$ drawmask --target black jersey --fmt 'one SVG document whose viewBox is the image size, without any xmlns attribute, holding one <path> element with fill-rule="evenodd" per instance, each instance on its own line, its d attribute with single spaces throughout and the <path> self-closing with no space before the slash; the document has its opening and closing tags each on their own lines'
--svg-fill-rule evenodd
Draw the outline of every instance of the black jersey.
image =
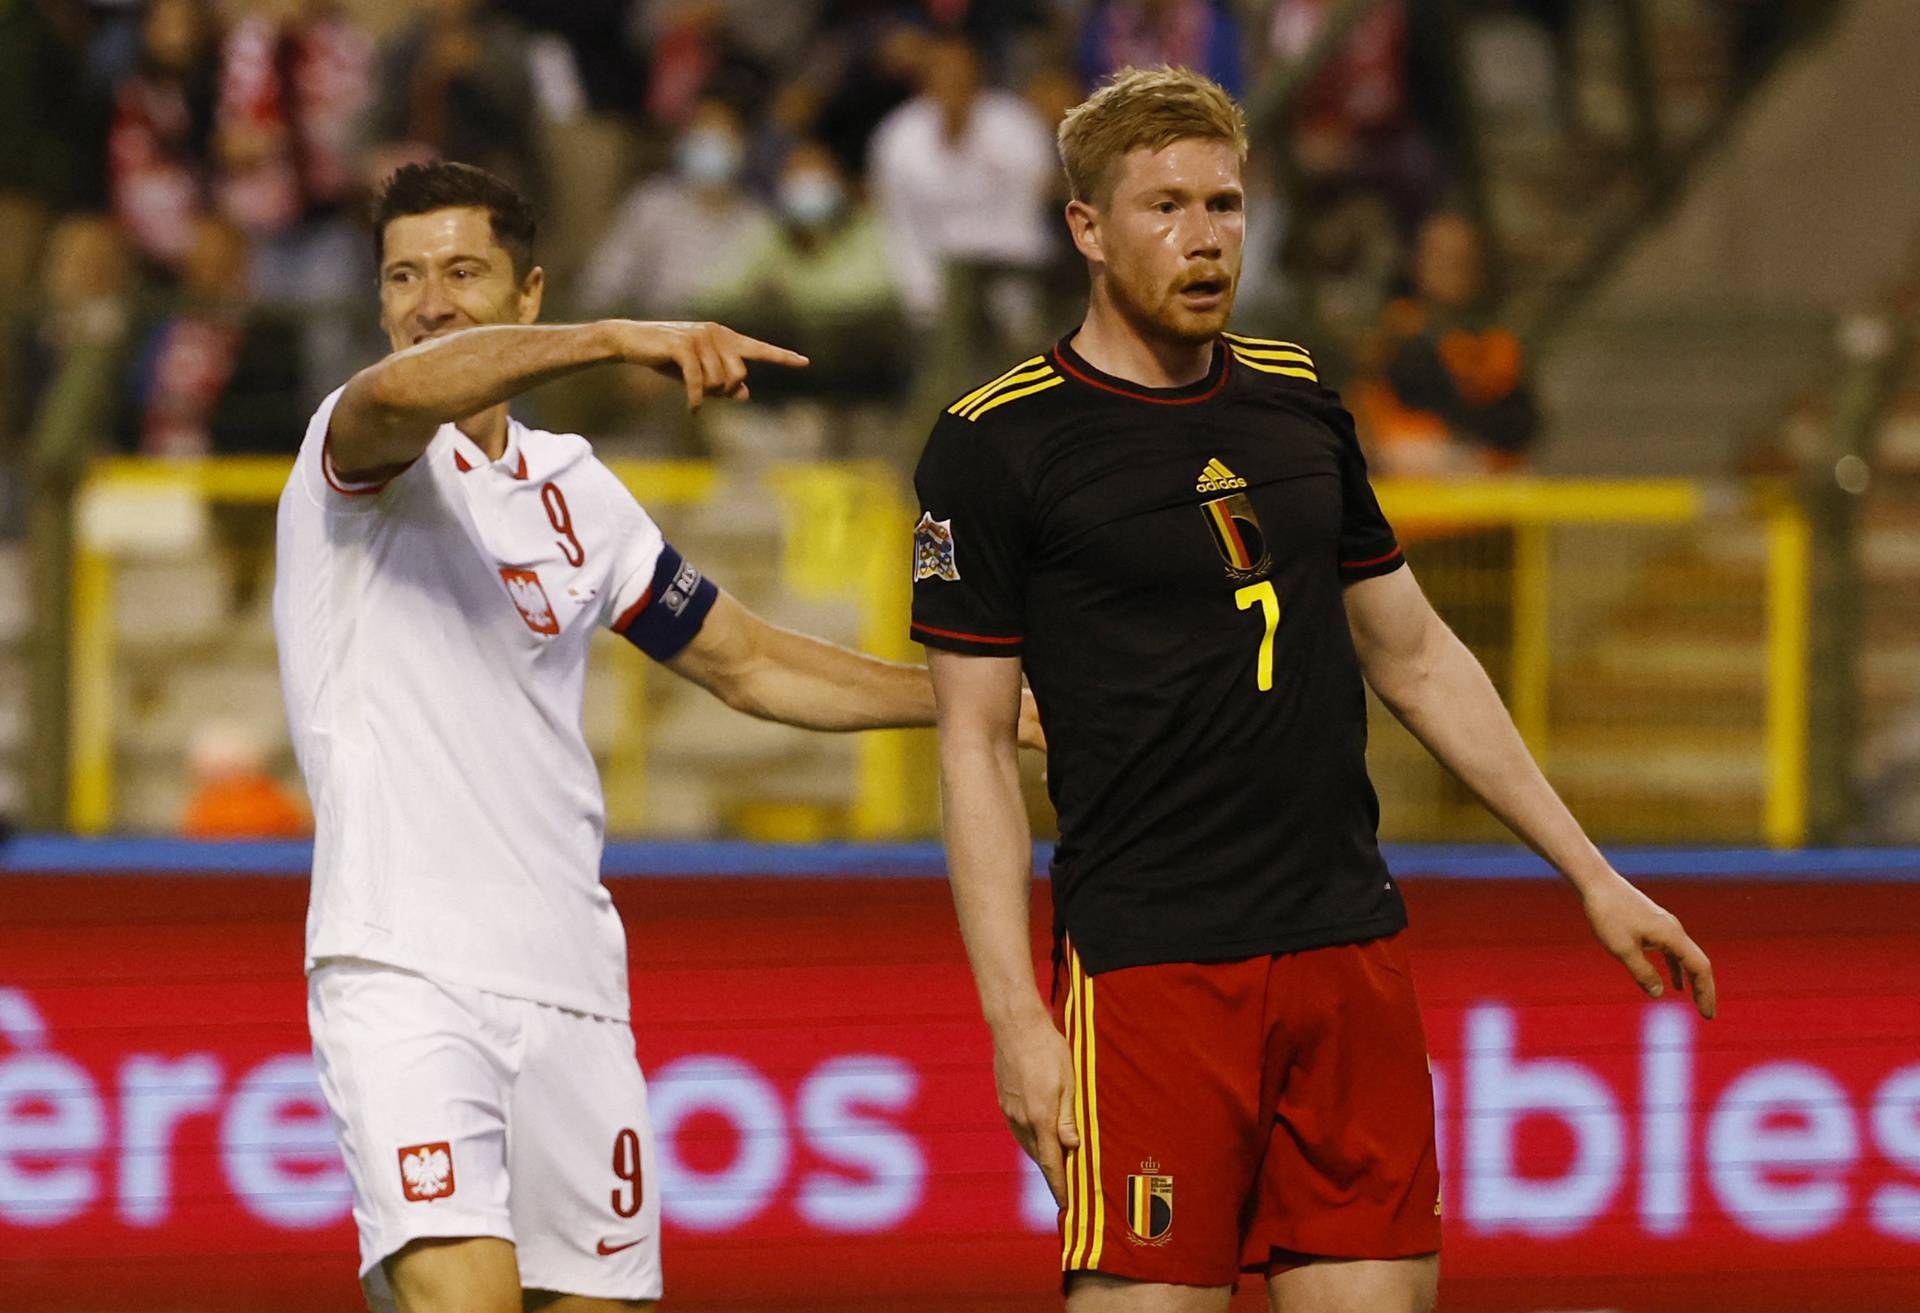
<svg viewBox="0 0 1920 1313">
<path fill-rule="evenodd" d="M 913 636 L 924 644 L 965 654 L 1021 657 L 1049 740 L 1049 788 L 1062 831 L 1051 872 L 1057 921 L 1092 972 L 1169 961 L 1223 960 L 1366 940 L 1402 929 L 1406 912 L 1377 848 L 1378 802 L 1365 768 L 1366 697 L 1342 601 L 1342 585 L 1398 569 L 1404 557 L 1369 485 L 1349 413 L 1317 380 L 1309 355 L 1294 345 L 1229 335 L 1216 343 L 1208 376 L 1185 388 L 1147 389 L 1093 369 L 1065 341 L 956 401 L 937 421 L 915 476 L 922 514 L 914 539 Z"/>
</svg>

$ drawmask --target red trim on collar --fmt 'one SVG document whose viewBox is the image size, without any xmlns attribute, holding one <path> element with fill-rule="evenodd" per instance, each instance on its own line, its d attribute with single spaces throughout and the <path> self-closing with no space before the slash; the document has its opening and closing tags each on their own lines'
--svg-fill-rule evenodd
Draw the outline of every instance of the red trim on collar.
<svg viewBox="0 0 1920 1313">
<path fill-rule="evenodd" d="M 1224 388 L 1229 376 L 1232 360 L 1232 351 L 1223 352 L 1221 375 L 1214 385 L 1202 393 L 1187 397 L 1169 398 L 1131 390 L 1096 379 L 1072 365 L 1057 345 L 1050 353 L 1057 367 L 1078 380 L 1096 388 L 1132 399 L 1160 405 L 1187 405 L 1211 400 Z"/>
<path fill-rule="evenodd" d="M 524 452 L 517 452 L 517 465 L 512 477 L 518 480 L 525 481 L 529 477 Z M 455 450 L 453 454 L 457 470 L 462 473 L 470 472 L 474 468 L 459 451 Z"/>
</svg>

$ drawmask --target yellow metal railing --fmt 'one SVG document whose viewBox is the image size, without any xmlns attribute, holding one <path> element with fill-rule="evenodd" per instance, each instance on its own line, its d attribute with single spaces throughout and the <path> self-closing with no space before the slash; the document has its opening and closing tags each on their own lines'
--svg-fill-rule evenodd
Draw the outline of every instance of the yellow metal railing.
<svg viewBox="0 0 1920 1313">
<path fill-rule="evenodd" d="M 73 658 L 70 668 L 69 825 L 77 834 L 102 834 L 114 824 L 118 640 L 115 622 L 117 552 L 88 527 L 102 522 L 101 507 L 114 495 L 185 494 L 210 502 L 269 504 L 279 499 L 291 462 L 273 457 L 164 461 L 121 458 L 98 462 L 80 490 L 79 540 L 73 556 Z M 858 642 L 866 651 L 895 660 L 912 659 L 904 562 L 911 521 L 891 470 L 875 463 L 775 465 L 765 476 L 786 514 L 781 565 L 783 585 L 814 600 L 850 600 L 862 616 Z M 913 789 L 908 788 L 910 735 L 897 732 L 858 735 L 853 792 L 844 827 L 849 838 L 907 836 L 921 827 Z M 608 759 L 609 783 L 617 780 L 624 810 L 633 812 L 645 780 L 648 662 L 623 659 L 616 667 L 623 720 Z M 700 461 L 609 461 L 608 465 L 644 504 L 654 510 L 699 506 L 715 497 L 723 482 L 715 466 Z"/>
<path fill-rule="evenodd" d="M 1804 842 L 1807 820 L 1809 537 L 1806 514 L 1783 490 L 1769 486 L 1719 492 L 1688 480 L 1575 480 L 1503 479 L 1461 483 L 1381 482 L 1376 488 L 1386 515 L 1407 536 L 1495 526 L 1511 530 L 1513 539 L 1509 605 L 1511 617 L 1508 699 L 1518 728 L 1536 756 L 1544 762 L 1552 756 L 1550 704 L 1553 676 L 1554 530 L 1571 526 L 1691 525 L 1713 514 L 1727 513 L 1765 523 L 1764 610 L 1764 725 L 1765 781 L 1759 833 L 1770 846 L 1789 847 Z M 1418 547 L 1408 553 L 1417 568 Z"/>
<path fill-rule="evenodd" d="M 1717 490 L 1694 482 L 1512 479 L 1460 484 L 1380 483 L 1382 507 L 1411 544 L 1409 557 L 1420 569 L 1423 538 L 1498 528 L 1511 533 L 1511 551 L 1490 574 L 1504 591 L 1505 692 L 1525 740 L 1550 768 L 1555 749 L 1554 684 L 1557 665 L 1569 657 L 1554 615 L 1582 583 L 1556 545 L 1556 535 L 1571 530 L 1684 531 L 1714 516 L 1758 527 L 1764 544 L 1764 583 L 1747 602 L 1764 610 L 1764 706 L 1756 708 L 1765 767 L 1760 813 L 1748 829 L 1774 846 L 1796 845 L 1806 834 L 1809 539 L 1806 519 L 1795 502 L 1775 488 Z M 152 491 L 216 501 L 267 503 L 277 498 L 290 466 L 280 459 L 171 462 L 116 460 L 99 463 L 83 487 L 74 560 L 69 822 L 78 833 L 101 833 L 115 818 L 116 551 L 91 529 L 103 520 L 88 505 L 116 496 Z M 860 616 L 858 643 L 878 656 L 913 659 L 906 626 L 910 597 L 904 565 L 911 520 L 894 475 L 882 466 L 845 463 L 774 466 L 763 483 L 782 513 L 781 587 L 804 599 L 850 601 Z M 879 838 L 932 832 L 932 805 L 909 734 L 859 735 L 852 797 L 835 829 L 849 837 Z M 637 815 L 647 756 L 646 662 L 621 661 L 617 668 L 623 721 L 607 761 L 610 797 L 618 790 L 626 815 Z M 612 462 L 611 466 L 646 506 L 661 510 L 705 504 L 721 490 L 721 473 L 699 462 Z"/>
</svg>

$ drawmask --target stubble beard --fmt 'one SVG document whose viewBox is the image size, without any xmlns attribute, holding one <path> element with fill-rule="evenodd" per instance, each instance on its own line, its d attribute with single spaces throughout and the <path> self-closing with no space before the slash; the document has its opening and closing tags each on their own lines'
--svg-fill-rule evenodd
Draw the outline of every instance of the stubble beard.
<svg viewBox="0 0 1920 1313">
<path fill-rule="evenodd" d="M 1169 287 L 1160 288 L 1157 304 L 1148 304 L 1124 278 L 1115 276 L 1109 271 L 1110 298 L 1119 312 L 1140 336 L 1186 347 L 1195 347 L 1211 341 L 1221 333 L 1229 322 L 1237 288 L 1237 278 L 1229 285 L 1217 309 L 1201 313 L 1188 312 L 1178 301 L 1178 292 Z"/>
</svg>

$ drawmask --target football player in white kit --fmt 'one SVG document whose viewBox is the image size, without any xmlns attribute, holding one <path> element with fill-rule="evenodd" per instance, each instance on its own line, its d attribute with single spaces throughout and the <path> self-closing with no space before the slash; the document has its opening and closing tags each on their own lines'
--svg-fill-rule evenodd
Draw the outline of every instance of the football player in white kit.
<svg viewBox="0 0 1920 1313">
<path fill-rule="evenodd" d="M 746 397 L 748 362 L 799 367 L 803 357 L 712 324 L 597 323 L 536 327 L 543 287 L 530 208 L 506 183 L 472 166 L 444 163 L 400 169 L 375 205 L 381 317 L 394 351 L 327 397 L 311 420 L 279 508 L 274 616 L 290 730 L 317 817 L 306 954 L 317 1067 L 352 1181 L 363 1287 L 373 1307 L 411 1313 L 644 1310 L 661 1296 L 660 1209 L 644 1086 L 630 1031 L 623 928 L 598 877 L 604 814 L 600 786 L 580 725 L 591 632 L 606 626 L 741 711 L 822 731 L 932 724 L 935 707 L 925 669 L 880 661 L 761 622 L 685 561 L 581 437 L 530 429 L 509 417 L 506 402 L 531 387 L 600 363 L 635 362 L 681 377 L 691 406 L 708 396 Z"/>
</svg>

